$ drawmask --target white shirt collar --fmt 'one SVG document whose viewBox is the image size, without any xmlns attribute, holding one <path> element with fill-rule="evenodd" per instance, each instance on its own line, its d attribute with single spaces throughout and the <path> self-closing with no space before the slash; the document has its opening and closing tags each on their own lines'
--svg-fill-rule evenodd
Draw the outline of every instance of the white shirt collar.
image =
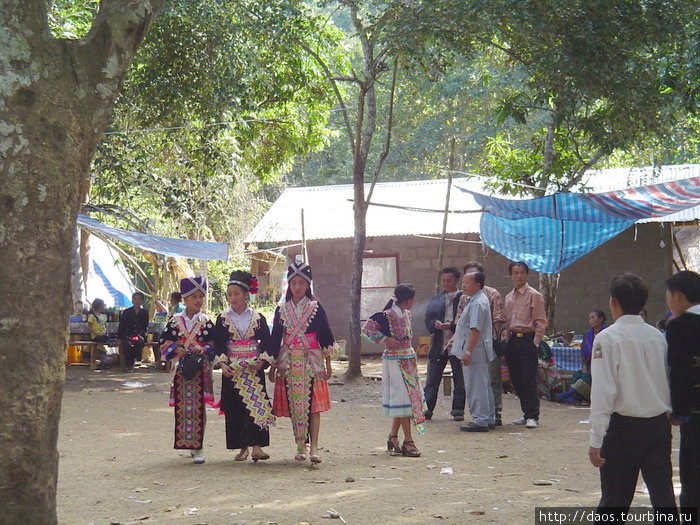
<svg viewBox="0 0 700 525">
<path fill-rule="evenodd" d="M 688 313 L 694 314 L 696 315 L 700 315 L 700 304 L 696 304 L 696 305 L 691 306 L 685 311 Z"/>
<path fill-rule="evenodd" d="M 182 318 L 185 322 L 185 325 L 188 331 L 192 330 L 198 321 L 202 313 L 201 310 L 195 314 L 190 319 L 187 315 L 186 310 L 181 313 Z"/>
<path fill-rule="evenodd" d="M 250 313 L 251 314 L 252 314 L 252 310 L 250 308 L 248 304 L 246 304 L 246 308 L 244 309 L 242 313 L 238 314 L 230 305 L 227 311 L 234 317 L 243 317 Z"/>
<path fill-rule="evenodd" d="M 402 318 L 405 317 L 405 311 L 400 308 L 395 302 L 392 306 L 391 310 L 395 312 L 398 317 Z"/>
</svg>

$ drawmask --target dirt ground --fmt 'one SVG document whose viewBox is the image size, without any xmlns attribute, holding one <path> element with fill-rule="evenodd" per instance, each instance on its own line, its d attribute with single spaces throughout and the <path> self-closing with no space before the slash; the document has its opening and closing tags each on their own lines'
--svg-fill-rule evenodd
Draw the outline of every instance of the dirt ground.
<svg viewBox="0 0 700 525">
<path fill-rule="evenodd" d="M 116 369 L 93 372 L 82 366 L 67 366 L 59 440 L 58 519 L 61 524 L 277 524 L 333 524 L 341 521 L 322 517 L 332 509 L 348 524 L 428 524 L 433 523 L 534 524 L 535 506 L 595 506 L 599 497 L 599 473 L 588 463 L 588 409 L 542 401 L 541 427 L 529 430 L 508 423 L 521 415 L 517 398 L 511 394 L 504 396 L 504 426 L 488 433 L 463 433 L 449 415 L 451 398 L 440 395 L 433 419 L 426 423 L 427 432 L 414 437 L 423 457 L 417 459 L 389 455 L 385 449 L 390 420 L 381 414 L 380 360 L 368 360 L 362 368 L 367 377 L 359 382 L 343 384 L 344 363 L 334 362 L 334 376 L 330 382 L 332 409 L 322 415 L 320 444 L 323 463 L 317 467 L 293 461 L 295 447 L 289 418 L 280 418 L 271 432 L 270 460 L 263 462 L 233 462 L 234 451 L 225 449 L 224 417 L 210 409 L 205 437 L 206 464 L 194 466 L 188 452 L 173 450 L 174 412 L 168 406 L 169 374 L 143 367 L 130 375 Z M 641 479 L 633 505 L 649 505 Z M 674 429 L 674 467 L 677 463 L 678 435 Z M 221 374 L 215 372 L 215 393 L 218 401 Z M 125 382 L 147 384 L 135 387 L 123 386 Z M 674 481 L 678 488 L 677 466 Z"/>
</svg>

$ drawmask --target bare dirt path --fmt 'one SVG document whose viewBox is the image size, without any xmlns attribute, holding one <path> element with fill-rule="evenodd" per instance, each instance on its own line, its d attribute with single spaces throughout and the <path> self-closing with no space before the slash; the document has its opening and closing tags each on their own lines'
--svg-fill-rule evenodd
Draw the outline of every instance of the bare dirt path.
<svg viewBox="0 0 700 525">
<path fill-rule="evenodd" d="M 91 372 L 85 367 L 67 367 L 59 438 L 58 518 L 61 524 L 155 523 L 160 524 L 333 524 L 341 521 L 321 517 L 334 508 L 348 524 L 427 524 L 432 523 L 533 524 L 535 506 L 595 506 L 599 497 L 598 472 L 588 463 L 588 409 L 543 402 L 540 428 L 528 430 L 507 423 L 520 416 L 518 400 L 511 394 L 504 397 L 504 426 L 483 434 L 465 434 L 449 416 L 451 398 L 440 395 L 433 420 L 427 422 L 427 432 L 415 438 L 423 457 L 416 459 L 388 455 L 385 443 L 391 421 L 380 414 L 381 383 L 367 378 L 353 384 L 342 384 L 343 363 L 334 363 L 335 376 L 331 381 L 332 410 L 322 415 L 321 429 L 322 465 L 315 467 L 293 461 L 295 448 L 289 419 L 280 418 L 271 432 L 270 460 L 265 462 L 233 462 L 234 452 L 225 449 L 224 420 L 216 411 L 209 411 L 206 433 L 206 464 L 194 466 L 187 452 L 172 449 L 174 418 L 167 402 L 169 374 L 143 368 L 131 375 L 115 370 Z M 379 361 L 368 361 L 363 368 L 366 375 L 378 375 Z M 640 483 L 634 505 L 649 505 Z M 142 388 L 122 386 L 127 381 L 151 385 Z M 221 376 L 215 373 L 215 391 L 218 400 Z M 674 433 L 674 450 L 678 445 L 678 436 Z"/>
</svg>

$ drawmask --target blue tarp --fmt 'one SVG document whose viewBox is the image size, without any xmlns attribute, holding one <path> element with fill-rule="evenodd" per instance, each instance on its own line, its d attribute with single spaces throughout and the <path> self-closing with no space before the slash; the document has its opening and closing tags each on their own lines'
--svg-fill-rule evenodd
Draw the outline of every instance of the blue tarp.
<svg viewBox="0 0 700 525">
<path fill-rule="evenodd" d="M 78 225 L 102 234 L 111 238 L 116 239 L 146 251 L 172 257 L 182 257 L 190 259 L 213 260 L 226 260 L 228 256 L 228 244 L 171 238 L 134 232 L 109 226 L 83 215 L 78 215 Z"/>
<path fill-rule="evenodd" d="M 556 273 L 626 229 L 640 219 L 665 216 L 700 204 L 700 178 L 695 178 L 599 194 L 561 193 L 534 199 L 503 199 L 484 195 L 462 188 L 461 190 L 471 193 L 483 210 L 480 225 L 482 242 L 511 260 L 521 260 L 540 273 Z"/>
</svg>

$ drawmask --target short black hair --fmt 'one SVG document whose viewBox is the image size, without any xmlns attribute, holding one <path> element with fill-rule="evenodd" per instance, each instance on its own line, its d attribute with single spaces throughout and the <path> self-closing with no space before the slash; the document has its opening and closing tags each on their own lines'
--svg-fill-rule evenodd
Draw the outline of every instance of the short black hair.
<svg viewBox="0 0 700 525">
<path fill-rule="evenodd" d="M 473 260 L 468 262 L 464 265 L 463 270 L 466 274 L 468 269 L 475 269 L 482 273 L 484 272 L 484 270 L 483 266 L 480 262 Z"/>
<path fill-rule="evenodd" d="M 482 290 L 485 284 L 485 275 L 483 272 L 479 271 L 471 271 L 473 272 L 469 272 L 465 273 L 465 277 L 467 274 L 471 276 L 475 283 L 479 284 Z"/>
<path fill-rule="evenodd" d="M 181 302 L 182 298 L 182 294 L 181 293 L 176 291 L 177 292 L 172 292 L 170 295 L 171 300 L 174 299 L 178 301 L 179 302 Z"/>
<path fill-rule="evenodd" d="M 136 296 L 140 296 L 142 300 L 146 301 L 145 300 L 145 296 L 143 292 L 139 291 L 135 291 L 132 295 L 132 299 Z"/>
<path fill-rule="evenodd" d="M 606 321 L 606 316 L 604 312 L 602 310 L 596 309 L 597 310 L 592 310 L 592 313 L 594 313 L 598 316 L 597 317 L 602 319 L 603 323 Z"/>
<path fill-rule="evenodd" d="M 456 279 L 460 279 L 461 275 L 459 271 L 456 267 L 446 267 L 441 270 L 441 274 L 446 274 L 451 273 Z"/>
<path fill-rule="evenodd" d="M 508 269 L 509 271 L 509 275 L 512 275 L 512 269 L 517 266 L 518 266 L 522 267 L 525 271 L 526 274 L 529 274 L 529 268 L 527 264 L 523 261 L 514 261 L 509 264 Z"/>
<path fill-rule="evenodd" d="M 700 274 L 696 273 L 696 272 L 684 270 L 673 275 L 666 280 L 666 287 L 671 293 L 678 292 L 682 293 L 689 303 L 700 303 Z"/>
<path fill-rule="evenodd" d="M 642 311 L 648 298 L 648 287 L 642 278 L 630 272 L 626 272 L 612 278 L 610 285 L 610 295 L 617 300 L 624 314 L 637 315 Z"/>
</svg>

